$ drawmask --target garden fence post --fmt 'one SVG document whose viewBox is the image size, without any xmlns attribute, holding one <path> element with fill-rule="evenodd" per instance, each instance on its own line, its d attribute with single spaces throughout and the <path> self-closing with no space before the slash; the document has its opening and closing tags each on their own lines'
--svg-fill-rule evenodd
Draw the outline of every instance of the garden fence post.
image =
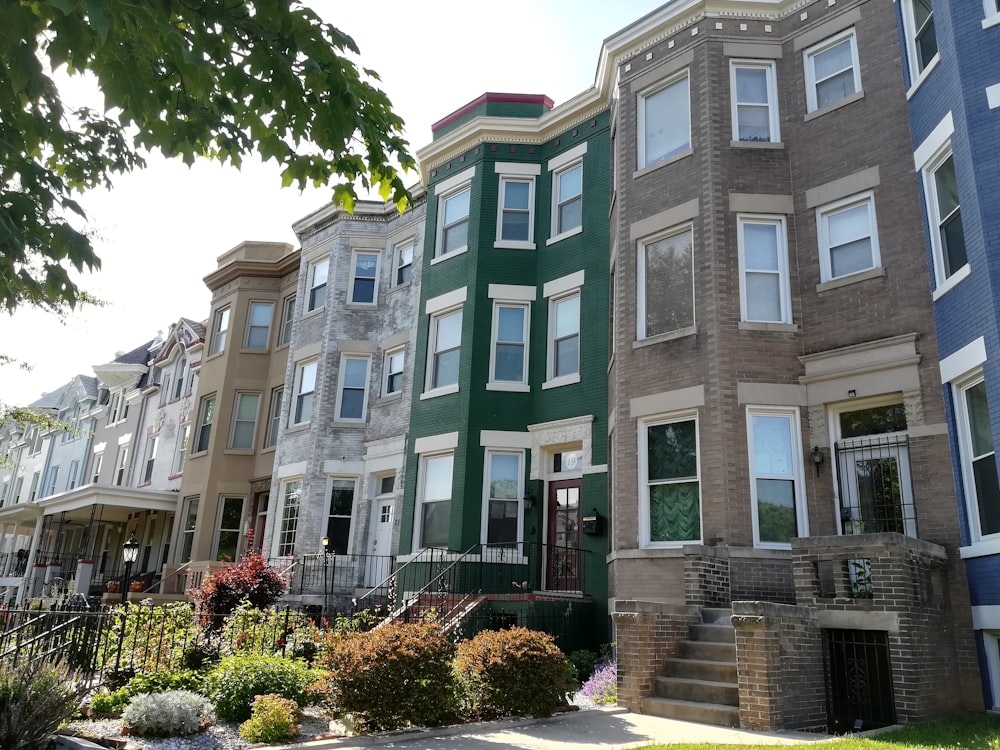
<svg viewBox="0 0 1000 750">
<path fill-rule="evenodd" d="M 284 629 L 281 641 L 281 651 L 282 657 L 284 657 L 287 643 L 288 630 L 290 611 L 290 607 L 286 604 L 285 611 Z"/>
</svg>

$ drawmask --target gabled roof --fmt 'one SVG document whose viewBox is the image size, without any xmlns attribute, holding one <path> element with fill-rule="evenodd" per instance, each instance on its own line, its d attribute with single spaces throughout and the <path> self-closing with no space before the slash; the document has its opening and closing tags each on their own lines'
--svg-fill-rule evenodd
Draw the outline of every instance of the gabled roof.
<svg viewBox="0 0 1000 750">
<path fill-rule="evenodd" d="M 44 394 L 37 400 L 29 404 L 28 408 L 43 410 L 49 410 L 56 409 L 68 388 L 73 384 L 72 380 L 49 392 Z"/>
</svg>

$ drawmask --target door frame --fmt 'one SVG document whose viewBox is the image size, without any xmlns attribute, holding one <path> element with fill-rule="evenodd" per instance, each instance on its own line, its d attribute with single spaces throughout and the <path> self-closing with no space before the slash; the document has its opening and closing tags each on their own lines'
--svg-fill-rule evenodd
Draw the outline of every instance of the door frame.
<svg viewBox="0 0 1000 750">
<path fill-rule="evenodd" d="M 552 551 L 555 546 L 553 541 L 556 494 L 559 489 L 574 487 L 578 488 L 576 539 L 575 549 L 581 549 L 581 523 L 583 500 L 583 476 L 564 479 L 550 480 L 546 482 L 545 491 L 546 502 L 545 507 L 545 523 L 544 536 L 546 548 L 544 564 L 543 590 L 554 590 L 565 591 L 561 589 L 554 589 L 550 587 Z M 583 562 L 581 553 L 576 572 L 576 587 L 567 590 L 573 592 L 582 592 L 582 577 L 580 567 Z"/>
</svg>

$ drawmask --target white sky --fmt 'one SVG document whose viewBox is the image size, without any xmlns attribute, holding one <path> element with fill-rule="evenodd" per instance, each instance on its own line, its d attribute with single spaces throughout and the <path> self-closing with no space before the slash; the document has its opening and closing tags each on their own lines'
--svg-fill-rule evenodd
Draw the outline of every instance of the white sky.
<svg viewBox="0 0 1000 750">
<path fill-rule="evenodd" d="M 331 199 L 328 191 L 281 188 L 277 166 L 246 163 L 242 172 L 203 161 L 192 168 L 152 157 L 146 170 L 116 179 L 114 190 L 89 192 L 80 201 L 89 215 L 103 269 L 83 279 L 82 286 L 109 304 L 73 314 L 63 325 L 53 315 L 26 308 L 9 317 L 0 312 L 0 352 L 33 365 L 31 373 L 9 366 L 0 367 L 0 403 L 27 404 L 80 373 L 92 375 L 91 366 L 112 360 L 116 352 L 134 349 L 182 316 L 200 320 L 208 316 L 210 298 L 202 279 L 216 267 L 216 257 L 246 239 L 297 243 L 290 225 Z M 390 1 L 344 14 L 335 0 L 304 0 L 322 16 L 353 37 L 361 50 L 360 64 L 377 71 L 396 112 L 405 120 L 412 154 L 431 140 L 431 124 L 487 91 L 546 94 L 558 105 L 593 84 L 602 40 L 661 5 L 665 0 L 518 0 L 487 4 L 466 0 Z M 409 185 L 419 179 L 413 172 L 406 179 Z"/>
</svg>

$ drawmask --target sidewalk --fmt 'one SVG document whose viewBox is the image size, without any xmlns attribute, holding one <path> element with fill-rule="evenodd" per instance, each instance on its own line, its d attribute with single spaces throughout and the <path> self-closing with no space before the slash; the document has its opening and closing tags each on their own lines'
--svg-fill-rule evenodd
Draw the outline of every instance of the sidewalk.
<svg viewBox="0 0 1000 750">
<path fill-rule="evenodd" d="M 580 750 L 584 748 L 604 748 L 611 750 L 641 747 L 654 743 L 676 743 L 681 742 L 723 744 L 784 745 L 819 742 L 830 738 L 826 735 L 793 732 L 758 733 L 709 725 L 692 723 L 632 713 L 624 709 L 610 708 L 573 712 L 542 719 L 518 719 L 479 723 L 423 730 L 408 730 L 371 736 L 324 740 L 288 746 L 289 750 L 341 750 L 345 748 L 389 748 L 405 750 L 494 750 L 498 748 L 521 748 L 527 750 Z"/>
</svg>

